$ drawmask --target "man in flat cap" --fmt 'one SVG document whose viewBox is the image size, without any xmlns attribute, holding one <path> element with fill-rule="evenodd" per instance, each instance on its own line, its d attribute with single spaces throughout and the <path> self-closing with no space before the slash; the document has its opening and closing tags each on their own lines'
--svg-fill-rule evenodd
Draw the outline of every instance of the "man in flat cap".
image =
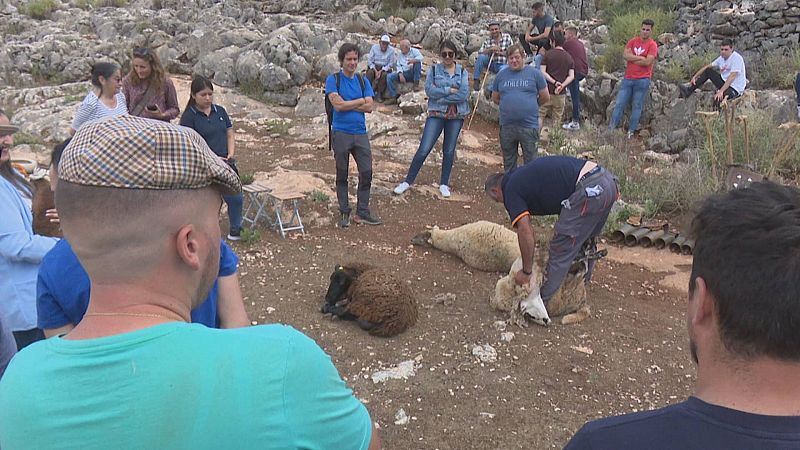
<svg viewBox="0 0 800 450">
<path fill-rule="evenodd" d="M 124 115 L 82 127 L 65 150 L 59 165 L 56 203 L 64 233 L 90 277 L 92 286 L 88 310 L 79 324 L 70 333 L 31 345 L 13 359 L 0 383 L 0 445 L 4 450 L 64 448 L 66 444 L 88 449 L 114 448 L 315 448 L 366 449 L 380 446 L 367 411 L 343 382 L 328 356 L 309 338 L 287 326 L 278 325 L 218 330 L 190 323 L 190 310 L 205 298 L 218 273 L 221 196 L 241 191 L 238 176 L 208 148 L 195 131 L 167 123 Z"/>
</svg>

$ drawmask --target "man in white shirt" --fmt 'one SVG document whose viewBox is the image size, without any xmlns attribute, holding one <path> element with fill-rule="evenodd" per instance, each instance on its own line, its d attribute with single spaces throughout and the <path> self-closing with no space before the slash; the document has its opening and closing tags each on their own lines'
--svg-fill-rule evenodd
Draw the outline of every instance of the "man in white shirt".
<svg viewBox="0 0 800 450">
<path fill-rule="evenodd" d="M 701 68 L 692 78 L 688 85 L 679 85 L 681 97 L 686 98 L 692 94 L 694 90 L 702 86 L 709 79 L 717 89 L 714 98 L 715 107 L 717 107 L 726 99 L 732 100 L 742 95 L 748 82 L 746 75 L 745 63 L 743 57 L 734 50 L 732 39 L 723 39 L 720 45 L 720 56 L 711 63 Z"/>
<path fill-rule="evenodd" d="M 407 39 L 402 39 L 399 44 L 400 53 L 397 55 L 396 64 L 396 72 L 390 73 L 387 77 L 387 89 L 388 97 L 385 103 L 390 104 L 397 103 L 398 94 L 396 88 L 396 83 L 413 83 L 416 89 L 421 78 L 423 57 L 419 50 L 411 46 L 411 42 Z"/>
</svg>

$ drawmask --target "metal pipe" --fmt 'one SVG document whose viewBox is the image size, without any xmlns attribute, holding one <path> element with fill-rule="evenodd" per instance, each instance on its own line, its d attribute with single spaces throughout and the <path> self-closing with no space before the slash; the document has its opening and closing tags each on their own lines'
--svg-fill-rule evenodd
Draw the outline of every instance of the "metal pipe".
<svg viewBox="0 0 800 450">
<path fill-rule="evenodd" d="M 671 244 L 676 238 L 678 234 L 666 232 L 660 237 L 654 240 L 654 244 L 655 248 L 660 250 L 665 248 Z"/>
<path fill-rule="evenodd" d="M 693 253 L 693 249 L 695 242 L 695 240 L 691 238 L 687 238 L 681 246 L 681 250 L 682 254 L 687 255 L 692 255 Z"/>
<path fill-rule="evenodd" d="M 626 246 L 634 246 L 638 244 L 641 238 L 651 231 L 649 228 L 642 227 L 632 232 L 625 237 L 625 242 Z"/>
<path fill-rule="evenodd" d="M 623 243 L 628 234 L 637 229 L 637 227 L 624 222 L 620 227 L 620 228 L 613 232 L 611 236 L 611 241 L 618 243 Z"/>
<path fill-rule="evenodd" d="M 669 248 L 671 252 L 680 254 L 682 250 L 681 251 L 681 247 L 686 240 L 686 236 L 677 236 L 671 244 L 669 244 Z"/>
<path fill-rule="evenodd" d="M 665 231 L 663 229 L 659 230 L 655 230 L 648 233 L 640 239 L 639 243 L 642 247 L 647 248 L 651 247 L 654 243 L 654 241 L 664 235 Z"/>
</svg>

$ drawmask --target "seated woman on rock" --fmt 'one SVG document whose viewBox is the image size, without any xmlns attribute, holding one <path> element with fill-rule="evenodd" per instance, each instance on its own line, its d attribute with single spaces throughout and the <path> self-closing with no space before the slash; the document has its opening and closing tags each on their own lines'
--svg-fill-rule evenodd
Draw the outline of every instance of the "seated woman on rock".
<svg viewBox="0 0 800 450">
<path fill-rule="evenodd" d="M 170 121 L 178 117 L 180 111 L 175 86 L 166 73 L 158 57 L 151 49 L 144 47 L 138 47 L 133 50 L 132 57 L 132 69 L 122 81 L 122 91 L 125 97 L 128 111 L 131 115 L 165 121 Z"/>
</svg>

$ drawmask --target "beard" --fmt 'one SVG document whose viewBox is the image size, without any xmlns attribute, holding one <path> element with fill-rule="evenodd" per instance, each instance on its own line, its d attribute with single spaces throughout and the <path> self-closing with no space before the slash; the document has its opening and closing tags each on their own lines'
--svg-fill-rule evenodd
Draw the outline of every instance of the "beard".
<svg viewBox="0 0 800 450">
<path fill-rule="evenodd" d="M 196 291 L 192 298 L 192 309 L 194 309 L 203 303 L 206 299 L 209 293 L 214 286 L 219 272 L 219 264 L 220 254 L 219 245 L 217 245 L 209 255 L 205 262 L 200 281 Z"/>
</svg>

